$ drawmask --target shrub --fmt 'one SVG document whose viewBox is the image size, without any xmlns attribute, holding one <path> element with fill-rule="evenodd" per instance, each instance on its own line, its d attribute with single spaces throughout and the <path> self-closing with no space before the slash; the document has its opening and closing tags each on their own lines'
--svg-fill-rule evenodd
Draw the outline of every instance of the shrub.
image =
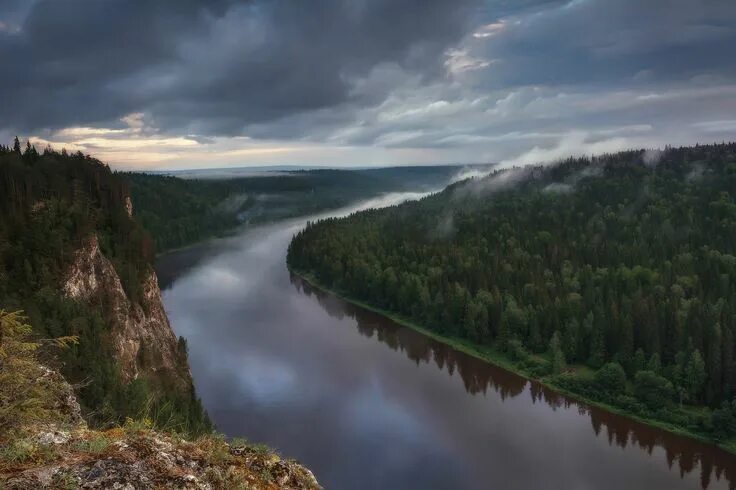
<svg viewBox="0 0 736 490">
<path fill-rule="evenodd" d="M 609 362 L 596 372 L 594 376 L 594 380 L 597 387 L 604 392 L 610 395 L 616 395 L 621 393 L 625 390 L 626 382 L 626 375 L 622 366 L 615 362 Z"/>
<path fill-rule="evenodd" d="M 635 398 L 629 395 L 625 394 L 617 394 L 614 399 L 613 404 L 618 407 L 633 413 L 640 413 L 644 412 L 645 408 L 641 402 Z"/>
<path fill-rule="evenodd" d="M 79 441 L 75 444 L 75 449 L 82 452 L 98 455 L 103 453 L 110 447 L 110 442 L 103 434 L 99 434 L 87 439 Z"/>
<path fill-rule="evenodd" d="M 721 407 L 713 411 L 711 418 L 711 425 L 714 436 L 718 439 L 726 439 L 736 434 L 736 417 L 734 413 L 734 405 L 727 402 L 724 402 Z"/>
<path fill-rule="evenodd" d="M 507 344 L 507 351 L 512 360 L 521 362 L 526 361 L 529 357 L 528 353 L 524 347 L 521 341 L 517 339 L 511 339 Z"/>
<path fill-rule="evenodd" d="M 635 396 L 647 406 L 651 410 L 655 410 L 659 408 L 668 406 L 671 402 L 674 394 L 674 389 L 671 382 L 651 371 L 640 371 L 635 375 L 634 384 L 634 388 Z"/>
</svg>

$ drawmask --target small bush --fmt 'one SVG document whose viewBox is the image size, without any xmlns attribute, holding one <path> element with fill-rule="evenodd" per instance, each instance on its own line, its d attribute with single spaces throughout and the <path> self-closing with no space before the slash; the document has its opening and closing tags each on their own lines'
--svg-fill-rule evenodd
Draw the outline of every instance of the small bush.
<svg viewBox="0 0 736 490">
<path fill-rule="evenodd" d="M 529 356 L 521 341 L 517 339 L 511 339 L 507 344 L 507 351 L 510 358 L 515 361 L 520 362 L 524 362 L 528 360 Z"/>
<path fill-rule="evenodd" d="M 76 442 L 75 447 L 78 451 L 96 455 L 104 453 L 110 447 L 110 441 L 105 436 L 100 434 L 88 439 Z"/>
<path fill-rule="evenodd" d="M 254 444 L 249 447 L 257 454 L 261 455 L 265 455 L 270 454 L 271 450 L 267 445 L 260 443 L 256 444 Z"/>
<path fill-rule="evenodd" d="M 129 417 L 125 421 L 123 428 L 126 434 L 131 435 L 136 435 L 147 432 L 151 430 L 153 426 L 153 424 L 151 420 L 147 418 L 139 419 L 133 419 Z"/>
<path fill-rule="evenodd" d="M 668 380 L 650 371 L 640 371 L 635 375 L 634 384 L 634 389 L 636 397 L 646 405 L 651 410 L 655 410 L 668 406 L 671 402 L 674 395 L 674 389 L 672 383 Z"/>
<path fill-rule="evenodd" d="M 195 442 L 196 446 L 206 454 L 208 460 L 216 464 L 228 462 L 233 458 L 229 451 L 229 446 L 225 443 L 224 436 L 219 434 L 212 434 L 201 437 Z"/>
<path fill-rule="evenodd" d="M 726 439 L 736 434 L 736 416 L 735 414 L 736 404 L 724 402 L 721 407 L 713 411 L 708 428 L 713 431 L 714 436 L 719 439 Z"/>
<path fill-rule="evenodd" d="M 646 411 L 646 407 L 638 400 L 632 396 L 625 394 L 618 394 L 613 400 L 613 404 L 623 409 L 633 413 L 638 413 L 640 414 Z"/>
<path fill-rule="evenodd" d="M 626 375 L 622 366 L 615 362 L 610 362 L 605 365 L 595 373 L 594 378 L 596 386 L 604 392 L 610 395 L 614 395 L 624 392 L 626 385 Z"/>
</svg>

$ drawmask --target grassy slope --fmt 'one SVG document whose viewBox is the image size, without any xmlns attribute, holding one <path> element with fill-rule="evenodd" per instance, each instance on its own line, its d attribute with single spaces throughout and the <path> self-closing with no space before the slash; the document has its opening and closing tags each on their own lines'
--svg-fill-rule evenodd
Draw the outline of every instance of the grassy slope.
<svg viewBox="0 0 736 490">
<path fill-rule="evenodd" d="M 412 329 L 424 335 L 464 353 L 509 371 L 530 380 L 534 380 L 551 389 L 570 398 L 657 428 L 706 443 L 715 445 L 736 455 L 736 440 L 722 441 L 718 442 L 686 428 L 650 418 L 644 418 L 613 405 L 590 399 L 561 387 L 554 382 L 554 376 L 534 377 L 504 353 L 496 349 L 484 347 L 462 338 L 443 336 L 408 320 L 400 315 L 378 308 L 327 287 L 316 280 L 312 274 L 304 274 L 291 268 L 291 272 L 300 277 L 316 288 L 334 295 L 350 303 L 365 309 L 379 314 L 401 325 Z M 568 366 L 579 376 L 592 376 L 592 371 L 587 366 Z"/>
</svg>

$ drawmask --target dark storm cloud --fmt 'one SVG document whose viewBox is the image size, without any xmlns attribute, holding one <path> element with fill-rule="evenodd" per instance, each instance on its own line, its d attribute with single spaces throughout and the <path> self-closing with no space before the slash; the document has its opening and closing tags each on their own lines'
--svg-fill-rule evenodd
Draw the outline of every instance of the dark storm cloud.
<svg viewBox="0 0 736 490">
<path fill-rule="evenodd" d="M 186 129 L 207 134 L 235 134 L 248 124 L 338 105 L 354 99 L 378 100 L 386 94 L 353 94 L 353 81 L 381 63 L 394 63 L 430 78 L 440 72 L 442 52 L 466 33 L 478 2 L 474 0 L 447 1 L 443 0 L 340 0 L 300 1 L 272 0 L 197 2 L 191 0 L 161 1 L 38 1 L 29 6 L 18 25 L 19 2 L 3 4 L 0 20 L 18 28 L 0 31 L 0 58 L 7 70 L 0 79 L 0 124 L 26 130 L 84 124 L 105 124 L 131 112 L 147 112 L 162 130 Z"/>
<path fill-rule="evenodd" d="M 168 9 L 164 2 L 140 2 L 106 1 L 102 2 L 39 0 L 26 7 L 25 17 L 8 32 L 0 34 L 0 57 L 7 69 L 0 81 L 0 109 L 3 120 L 25 130 L 105 121 L 121 116 L 142 102 L 126 90 L 112 87 L 116 81 L 162 63 L 175 62 L 177 39 L 181 32 L 192 33 L 202 32 L 202 19 L 207 11 L 217 12 L 214 7 L 200 8 L 190 2 L 170 2 L 177 5 L 177 9 Z M 217 1 L 207 5 L 217 6 Z"/>
<path fill-rule="evenodd" d="M 595 133 L 594 141 L 616 138 L 609 146 L 693 142 L 726 137 L 736 110 L 736 66 L 732 54 L 736 44 L 736 3 L 732 0 L 281 0 L 156 1 L 0 0 L 0 137 L 12 131 L 52 138 L 55 130 L 72 126 L 123 127 L 120 117 L 141 112 L 135 135 L 190 135 L 205 146 L 220 136 L 244 135 L 255 139 L 294 140 L 337 146 L 373 146 L 381 148 L 464 149 L 465 153 L 452 153 L 454 159 L 501 159 L 538 147 L 591 140 L 567 134 L 576 131 Z"/>
</svg>

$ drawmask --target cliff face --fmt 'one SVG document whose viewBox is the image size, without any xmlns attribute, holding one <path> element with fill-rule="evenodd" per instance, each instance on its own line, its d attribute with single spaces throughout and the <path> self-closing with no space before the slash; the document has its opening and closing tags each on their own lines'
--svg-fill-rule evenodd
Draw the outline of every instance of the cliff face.
<svg viewBox="0 0 736 490">
<path fill-rule="evenodd" d="M 65 295 L 74 299 L 103 305 L 103 309 L 109 329 L 115 357 L 125 381 L 130 381 L 142 376 L 155 381 L 173 383 L 183 389 L 188 389 L 191 384 L 191 374 L 182 353 L 178 353 L 177 340 L 171 328 L 163 306 L 156 274 L 151 269 L 142 285 L 143 294 L 140 302 L 134 303 L 127 296 L 113 264 L 102 254 L 96 235 L 91 235 L 76 253 L 62 286 Z"/>
</svg>

